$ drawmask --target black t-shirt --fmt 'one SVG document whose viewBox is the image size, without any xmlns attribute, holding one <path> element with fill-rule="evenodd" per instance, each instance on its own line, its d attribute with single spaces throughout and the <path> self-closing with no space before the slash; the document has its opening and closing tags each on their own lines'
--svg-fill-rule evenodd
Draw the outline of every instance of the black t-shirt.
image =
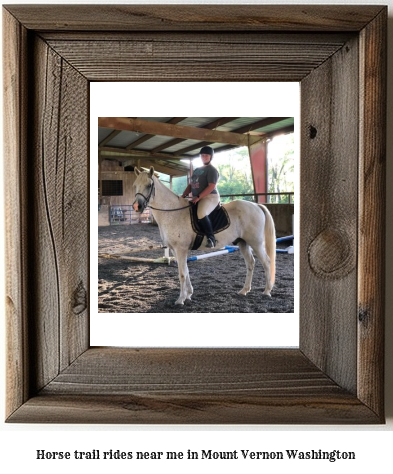
<svg viewBox="0 0 393 474">
<path fill-rule="evenodd" d="M 213 183 L 217 183 L 219 178 L 219 174 L 216 168 L 209 164 L 209 165 L 198 168 L 195 169 L 191 179 L 191 185 L 192 195 L 195 197 L 199 195 L 203 190 L 207 188 L 208 184 Z M 217 190 L 215 188 L 210 194 L 217 194 Z"/>
</svg>

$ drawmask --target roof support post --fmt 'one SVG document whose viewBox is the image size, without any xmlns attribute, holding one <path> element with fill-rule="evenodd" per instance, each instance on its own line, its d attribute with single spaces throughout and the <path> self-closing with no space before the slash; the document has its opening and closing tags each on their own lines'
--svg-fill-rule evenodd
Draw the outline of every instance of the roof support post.
<svg viewBox="0 0 393 474">
<path fill-rule="evenodd" d="M 194 170 L 193 160 L 191 159 L 190 158 L 189 163 L 190 163 L 188 179 L 188 184 L 191 183 L 191 180 Z"/>
<path fill-rule="evenodd" d="M 254 191 L 256 195 L 260 193 L 267 193 L 268 186 L 267 185 L 268 168 L 267 167 L 267 142 L 265 138 L 259 141 L 248 146 L 251 168 L 253 180 L 254 187 Z M 257 196 L 257 202 L 262 203 L 267 203 L 267 196 Z"/>
<path fill-rule="evenodd" d="M 102 194 L 102 165 L 103 157 L 101 152 L 99 150 L 98 155 L 98 179 L 99 183 L 98 196 L 98 203 L 101 204 Z"/>
</svg>

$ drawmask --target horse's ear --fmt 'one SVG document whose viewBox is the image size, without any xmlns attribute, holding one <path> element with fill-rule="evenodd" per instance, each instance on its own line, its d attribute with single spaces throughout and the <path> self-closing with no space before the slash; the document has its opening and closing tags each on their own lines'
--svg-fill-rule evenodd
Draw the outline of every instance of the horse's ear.
<svg viewBox="0 0 393 474">
<path fill-rule="evenodd" d="M 154 167 L 150 167 L 150 171 L 149 174 L 151 178 L 153 177 L 154 173 Z"/>
<path fill-rule="evenodd" d="M 136 167 L 134 167 L 134 171 L 136 176 L 138 176 L 140 174 L 140 170 Z"/>
</svg>

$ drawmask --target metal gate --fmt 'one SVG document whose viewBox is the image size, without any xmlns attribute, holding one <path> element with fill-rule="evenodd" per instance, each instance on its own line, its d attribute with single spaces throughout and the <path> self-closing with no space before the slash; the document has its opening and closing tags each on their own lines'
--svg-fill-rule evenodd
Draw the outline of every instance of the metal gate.
<svg viewBox="0 0 393 474">
<path fill-rule="evenodd" d="M 143 213 L 138 213 L 134 211 L 132 205 L 114 205 L 109 207 L 109 219 L 110 225 L 141 224 L 151 224 L 151 211 L 148 207 Z"/>
</svg>

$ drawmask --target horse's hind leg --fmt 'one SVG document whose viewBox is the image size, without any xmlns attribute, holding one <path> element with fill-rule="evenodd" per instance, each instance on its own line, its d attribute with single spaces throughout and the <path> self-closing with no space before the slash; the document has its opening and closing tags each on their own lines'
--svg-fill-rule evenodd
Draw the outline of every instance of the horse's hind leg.
<svg viewBox="0 0 393 474">
<path fill-rule="evenodd" d="M 178 267 L 180 286 L 180 295 L 174 304 L 179 305 L 184 304 L 185 300 L 190 300 L 193 292 L 193 290 L 189 276 L 189 272 L 187 264 L 188 249 L 177 249 L 175 252 Z"/>
<path fill-rule="evenodd" d="M 265 250 L 262 244 L 258 245 L 260 246 L 255 246 L 253 249 L 257 257 L 261 262 L 263 266 L 265 273 L 265 277 L 266 281 L 264 293 L 263 294 L 270 296 L 271 296 L 271 291 L 273 286 L 271 282 L 271 278 L 270 259 Z"/>
<path fill-rule="evenodd" d="M 244 258 L 246 265 L 247 270 L 245 283 L 243 289 L 238 293 L 242 295 L 246 295 L 251 289 L 252 278 L 255 265 L 255 260 L 252 254 L 251 247 L 247 243 L 243 242 L 239 242 L 239 248 Z"/>
</svg>

